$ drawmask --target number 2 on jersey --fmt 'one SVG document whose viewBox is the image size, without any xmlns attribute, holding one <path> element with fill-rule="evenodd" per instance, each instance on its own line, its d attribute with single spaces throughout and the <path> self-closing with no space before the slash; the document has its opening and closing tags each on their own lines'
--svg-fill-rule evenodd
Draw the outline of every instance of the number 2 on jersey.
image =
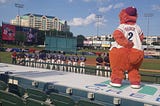
<svg viewBox="0 0 160 106">
<path fill-rule="evenodd" d="M 134 33 L 130 32 L 128 34 L 128 40 L 131 40 L 132 41 L 133 34 Z"/>
</svg>

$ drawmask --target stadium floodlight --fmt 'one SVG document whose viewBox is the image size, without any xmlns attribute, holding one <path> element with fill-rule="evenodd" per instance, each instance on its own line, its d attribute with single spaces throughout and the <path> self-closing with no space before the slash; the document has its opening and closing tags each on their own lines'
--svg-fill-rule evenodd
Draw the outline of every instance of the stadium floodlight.
<svg viewBox="0 0 160 106">
<path fill-rule="evenodd" d="M 99 36 L 99 30 L 100 20 L 102 17 L 102 15 L 96 15 L 96 17 L 95 17 L 97 20 L 97 36 Z"/>
<path fill-rule="evenodd" d="M 25 6 L 22 4 L 15 3 L 15 7 L 19 8 L 18 9 L 18 15 L 20 15 L 20 8 L 23 8 Z"/>
<path fill-rule="evenodd" d="M 25 6 L 22 4 L 15 3 L 15 7 L 19 8 L 18 9 L 18 18 L 19 16 L 18 20 L 18 24 L 22 25 L 21 24 L 20 13 L 20 8 L 23 8 Z"/>
<path fill-rule="evenodd" d="M 146 13 L 145 12 L 144 17 L 147 17 L 147 34 L 149 37 L 149 18 L 153 16 L 153 14 L 151 13 Z"/>
<path fill-rule="evenodd" d="M 147 48 L 147 53 L 148 53 L 148 43 L 149 31 L 150 30 L 149 27 L 150 22 L 149 24 L 149 18 L 153 16 L 153 13 L 145 13 L 144 16 L 145 17 L 147 18 L 147 32 L 146 43 L 147 47 L 146 50 Z M 147 54 L 147 55 L 148 55 L 148 54 Z"/>
</svg>

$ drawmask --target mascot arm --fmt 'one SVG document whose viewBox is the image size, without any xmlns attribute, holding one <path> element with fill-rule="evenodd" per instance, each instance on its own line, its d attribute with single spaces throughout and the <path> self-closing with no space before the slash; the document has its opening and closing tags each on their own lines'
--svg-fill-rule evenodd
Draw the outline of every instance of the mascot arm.
<svg viewBox="0 0 160 106">
<path fill-rule="evenodd" d="M 113 34 L 113 36 L 116 42 L 120 45 L 126 48 L 132 48 L 134 44 L 132 44 L 134 43 L 125 38 L 124 34 L 120 31 L 119 30 L 115 30 Z"/>
<path fill-rule="evenodd" d="M 141 41 L 142 42 L 144 38 L 144 37 L 143 33 L 139 36 Z"/>
</svg>

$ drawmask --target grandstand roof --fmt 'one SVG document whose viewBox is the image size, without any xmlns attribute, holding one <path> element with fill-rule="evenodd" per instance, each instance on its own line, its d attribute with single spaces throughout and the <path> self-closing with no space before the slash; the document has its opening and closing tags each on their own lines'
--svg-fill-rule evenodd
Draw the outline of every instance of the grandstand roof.
<svg viewBox="0 0 160 106">
<path fill-rule="evenodd" d="M 44 16 L 48 18 L 55 18 L 55 16 L 50 16 L 38 14 L 26 13 L 28 14 L 24 14 L 24 16 L 30 16 L 31 15 L 35 16 L 40 17 Z"/>
</svg>

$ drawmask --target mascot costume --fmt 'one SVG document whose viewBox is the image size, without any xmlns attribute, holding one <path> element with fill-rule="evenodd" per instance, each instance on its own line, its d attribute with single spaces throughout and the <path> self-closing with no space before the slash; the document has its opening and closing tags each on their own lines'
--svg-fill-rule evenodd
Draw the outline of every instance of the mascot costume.
<svg viewBox="0 0 160 106">
<path fill-rule="evenodd" d="M 119 15 L 120 23 L 120 24 L 117 29 L 113 32 L 113 37 L 115 41 L 112 45 L 110 49 L 109 55 L 111 68 L 112 69 L 111 80 L 110 85 L 116 87 L 121 87 L 122 83 L 122 81 L 124 78 L 124 74 L 127 70 L 129 79 L 131 86 L 131 87 L 136 89 L 140 88 L 141 77 L 139 73 L 139 68 L 142 62 L 144 57 L 144 53 L 142 47 L 142 41 L 144 36 L 142 31 L 138 25 L 136 24 L 137 16 L 137 9 L 133 7 L 127 7 L 129 8 L 122 9 Z"/>
</svg>

